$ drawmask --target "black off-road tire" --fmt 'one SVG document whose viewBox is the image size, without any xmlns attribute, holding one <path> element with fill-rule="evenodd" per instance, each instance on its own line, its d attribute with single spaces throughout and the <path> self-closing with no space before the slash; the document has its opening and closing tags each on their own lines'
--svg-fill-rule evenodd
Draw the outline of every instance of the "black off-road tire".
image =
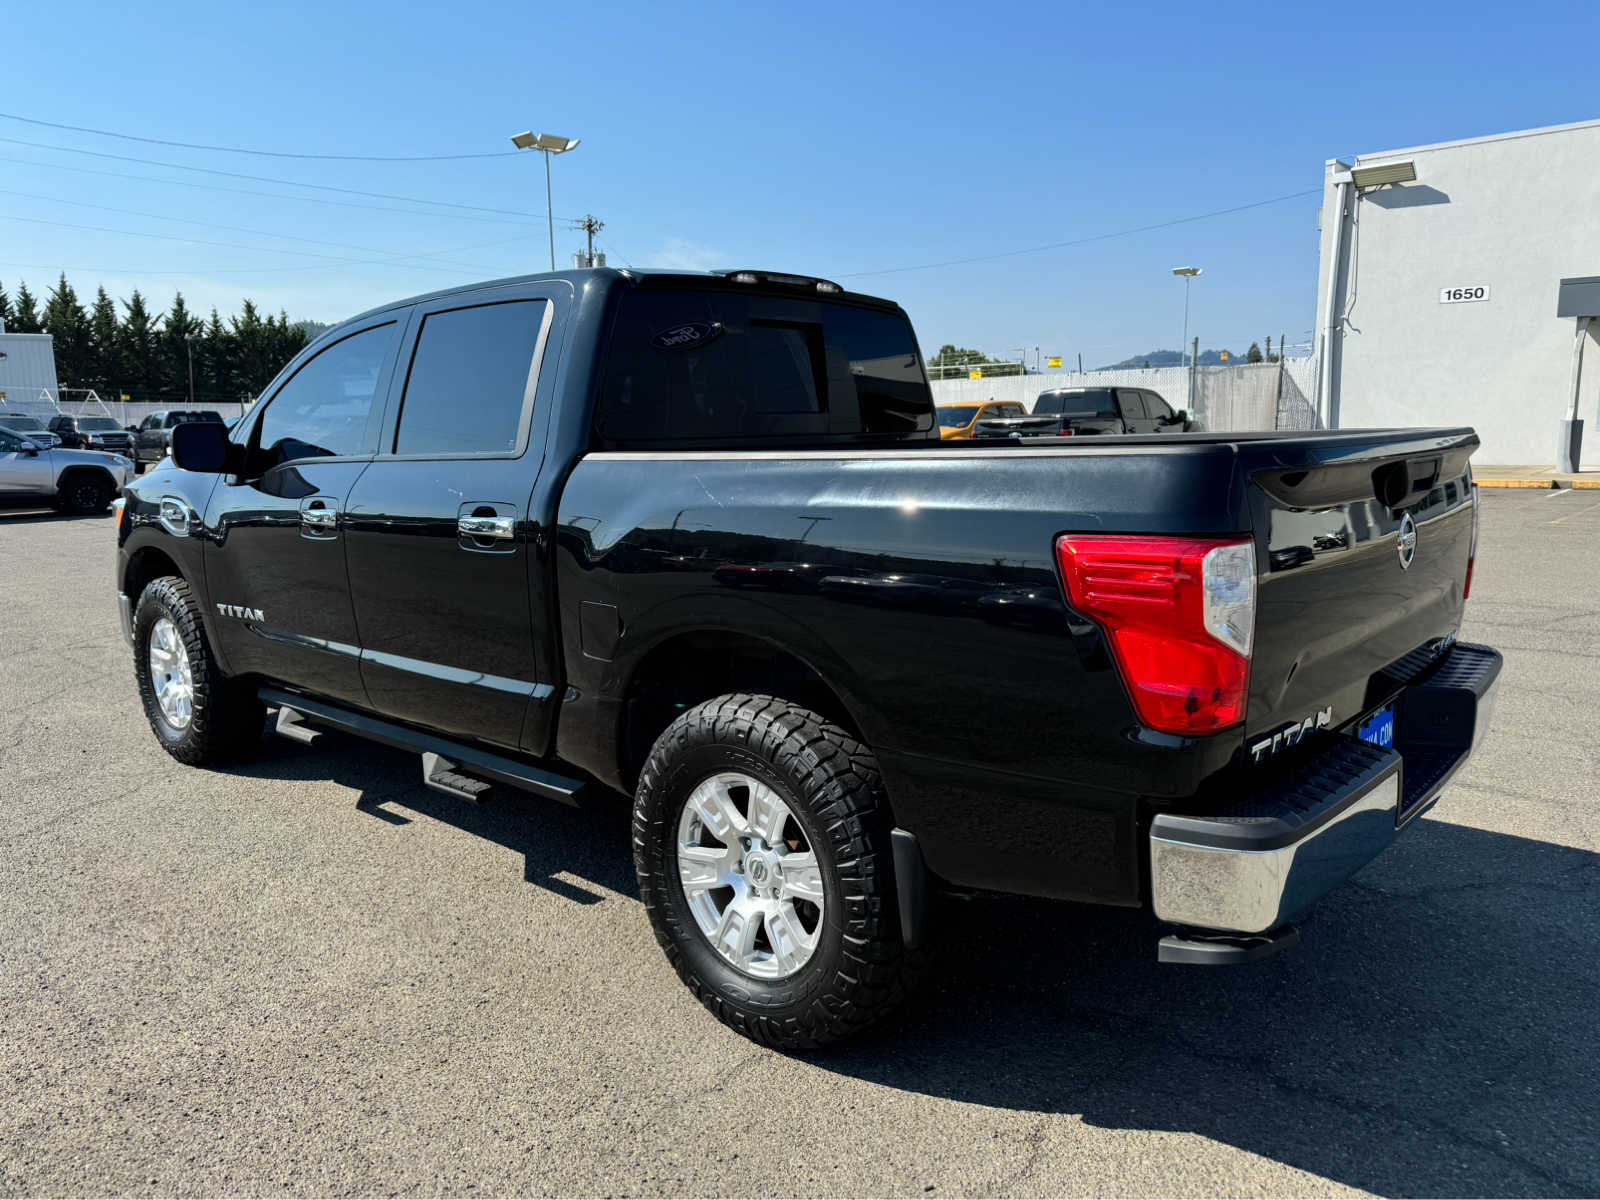
<svg viewBox="0 0 1600 1200">
<path fill-rule="evenodd" d="M 60 483 L 57 495 L 57 505 L 64 512 L 76 515 L 89 515 L 105 511 L 113 498 L 114 488 L 110 478 L 100 471 L 91 468 L 69 472 Z"/>
<path fill-rule="evenodd" d="M 683 713 L 659 736 L 641 772 L 634 809 L 633 843 L 640 893 L 659 942 L 685 985 L 719 1020 L 758 1043 L 784 1049 L 813 1049 L 853 1035 L 900 1004 L 917 965 L 902 943 L 890 845 L 890 827 L 879 770 L 870 749 L 815 713 L 772 696 L 737 694 L 712 699 Z M 777 790 L 801 826 L 821 868 L 825 898 L 821 937 L 808 962 L 787 980 L 763 980 L 738 969 L 718 954 L 695 921 L 678 876 L 676 843 L 679 819 L 688 796 L 702 781 L 722 771 L 741 771 Z"/>
<path fill-rule="evenodd" d="M 200 766 L 241 760 L 253 755 L 260 742 L 266 709 L 252 689 L 223 675 L 210 647 L 189 585 L 180 577 L 166 575 L 150 582 L 138 599 L 133 622 L 135 674 L 141 702 L 158 741 L 171 756 L 187 765 Z M 188 655 L 193 688 L 193 711 L 187 727 L 180 729 L 167 722 L 156 696 L 149 665 L 149 643 L 154 626 L 163 615 L 172 621 Z"/>
</svg>

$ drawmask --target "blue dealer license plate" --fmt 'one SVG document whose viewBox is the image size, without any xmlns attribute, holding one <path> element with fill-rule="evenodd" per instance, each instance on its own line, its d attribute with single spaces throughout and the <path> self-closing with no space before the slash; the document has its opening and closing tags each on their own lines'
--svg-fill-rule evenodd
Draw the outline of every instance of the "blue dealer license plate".
<svg viewBox="0 0 1600 1200">
<path fill-rule="evenodd" d="M 1358 728 L 1357 735 L 1359 739 L 1384 748 L 1393 748 L 1395 707 L 1391 704 L 1384 707 L 1371 715 Z"/>
</svg>

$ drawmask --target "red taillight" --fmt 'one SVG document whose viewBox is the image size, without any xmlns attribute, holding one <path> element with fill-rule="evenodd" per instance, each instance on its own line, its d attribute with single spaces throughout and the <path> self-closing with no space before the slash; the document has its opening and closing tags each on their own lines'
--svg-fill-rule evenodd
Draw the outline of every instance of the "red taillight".
<svg viewBox="0 0 1600 1200">
<path fill-rule="evenodd" d="M 1472 483 L 1472 529 L 1469 556 L 1462 596 L 1464 602 L 1469 597 L 1472 583 L 1479 535 L 1479 502 L 1480 498 L 1478 485 Z"/>
<path fill-rule="evenodd" d="M 1101 624 L 1140 721 L 1150 728 L 1177 734 L 1207 734 L 1244 721 L 1255 615 L 1254 543 L 1248 540 L 1108 535 L 1064 535 L 1057 539 L 1057 558 L 1072 607 Z"/>
</svg>

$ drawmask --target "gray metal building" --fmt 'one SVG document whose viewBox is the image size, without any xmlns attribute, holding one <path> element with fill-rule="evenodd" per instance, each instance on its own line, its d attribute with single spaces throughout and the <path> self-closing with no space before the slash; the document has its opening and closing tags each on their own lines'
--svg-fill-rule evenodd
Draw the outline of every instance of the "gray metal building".
<svg viewBox="0 0 1600 1200">
<path fill-rule="evenodd" d="M 58 391 L 52 337 L 48 334 L 0 333 L 0 411 L 34 412 L 42 407 L 52 411 Z"/>
<path fill-rule="evenodd" d="M 1314 401 L 1334 427 L 1472 424 L 1483 438 L 1478 464 L 1551 466 L 1578 387 L 1579 416 L 1588 424 L 1585 466 L 1600 467 L 1600 318 L 1582 332 L 1576 315 L 1557 316 L 1562 280 L 1600 276 L 1600 120 L 1330 160 L 1326 165 L 1322 214 L 1316 345 L 1321 360 Z M 1575 365 L 1579 348 L 1588 350 L 1579 384 Z"/>
</svg>

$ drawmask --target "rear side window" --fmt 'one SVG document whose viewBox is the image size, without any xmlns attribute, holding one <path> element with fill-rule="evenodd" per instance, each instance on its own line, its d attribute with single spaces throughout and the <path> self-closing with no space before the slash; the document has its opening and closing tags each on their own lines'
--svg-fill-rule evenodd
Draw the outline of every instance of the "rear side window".
<svg viewBox="0 0 1600 1200">
<path fill-rule="evenodd" d="M 784 297 L 730 291 L 631 291 L 623 297 L 611 343 L 596 426 L 600 439 L 611 444 L 728 443 L 912 434 L 933 429 L 934 409 L 909 323 L 898 313 Z"/>
<path fill-rule="evenodd" d="M 398 454 L 513 454 L 522 443 L 536 388 L 535 357 L 549 302 L 529 299 L 434 312 L 425 316 L 416 344 L 402 400 L 394 450 Z"/>
<path fill-rule="evenodd" d="M 370 454 L 376 434 L 369 435 L 377 384 L 390 357 L 397 332 L 392 322 L 359 332 L 331 345 L 304 364 L 268 403 L 256 430 L 255 444 L 261 455 L 261 470 L 300 458 Z"/>
</svg>

